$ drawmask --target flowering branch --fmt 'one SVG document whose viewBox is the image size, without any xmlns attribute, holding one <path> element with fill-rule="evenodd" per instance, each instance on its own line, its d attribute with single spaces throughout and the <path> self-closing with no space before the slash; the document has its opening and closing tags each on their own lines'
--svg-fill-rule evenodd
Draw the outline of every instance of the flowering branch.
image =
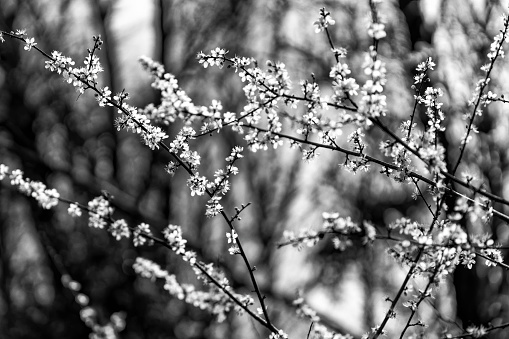
<svg viewBox="0 0 509 339">
<path fill-rule="evenodd" d="M 469 103 L 474 106 L 474 107 L 472 112 L 468 118 L 468 123 L 466 132 L 462 140 L 460 148 L 460 153 L 452 171 L 453 176 L 461 162 L 467 143 L 471 137 L 470 135 L 471 131 L 478 132 L 473 124 L 475 117 L 483 114 L 479 107 L 481 103 L 486 101 L 486 98 L 483 94 L 490 81 L 490 75 L 493 69 L 495 62 L 499 56 L 504 58 L 503 43 L 508 41 L 509 18 L 506 14 L 503 17 L 504 22 L 504 26 L 500 33 L 494 37 L 494 40 L 490 47 L 490 51 L 487 56 L 490 61 L 488 64 L 481 67 L 482 71 L 486 72 L 485 78 L 477 83 L 476 90 L 476 97 Z"/>
<path fill-rule="evenodd" d="M 177 161 L 178 165 L 184 168 L 191 177 L 190 181 L 191 185 L 198 185 L 194 191 L 201 195 L 205 192 L 213 199 L 217 193 L 205 188 L 200 187 L 205 183 L 192 168 L 193 163 L 187 164 L 175 151 L 180 148 L 172 149 L 162 141 L 168 137 L 159 127 L 155 127 L 149 124 L 148 120 L 138 113 L 136 109 L 123 101 L 129 96 L 124 92 L 112 98 L 107 86 L 101 90 L 96 87 L 97 81 L 97 74 L 102 70 L 98 62 L 93 53 L 96 49 L 96 45 L 100 46 L 100 38 L 94 38 L 94 49 L 89 52 L 89 58 L 84 62 L 88 65 L 86 70 L 73 68 L 74 62 L 69 58 L 62 57 L 61 53 L 55 52 L 51 56 L 36 47 L 32 40 L 27 39 L 26 44 L 40 52 L 50 60 L 47 64 L 47 68 L 64 74 L 75 87 L 83 94 L 88 88 L 95 92 L 100 106 L 111 106 L 117 108 L 119 112 L 124 114 L 127 117 L 118 122 L 118 126 L 133 130 L 141 134 L 146 144 L 152 149 L 161 147 L 171 155 Z M 263 313 L 269 329 L 275 333 L 279 332 L 271 323 L 266 309 L 265 302 L 248 259 L 239 239 L 237 245 L 241 256 L 248 270 L 255 292 L 262 307 Z M 221 208 L 220 213 L 230 229 L 234 230 L 233 222 Z M 1 32 L 7 36 L 23 40 L 22 36 L 10 33 Z M 183 137 L 188 139 L 194 136 L 194 132 L 184 132 Z M 216 189 L 224 183 L 225 176 L 222 176 Z M 160 68 L 156 65 L 148 65 L 158 72 L 160 72 Z M 217 208 L 217 202 L 213 201 L 212 207 Z M 233 156 L 233 161 L 239 157 Z M 91 63 L 95 64 L 92 68 Z"/>
<path fill-rule="evenodd" d="M 109 225 L 108 232 L 117 240 L 128 237 L 132 234 L 135 247 L 146 243 L 150 245 L 156 243 L 173 251 L 180 256 L 230 299 L 241 309 L 262 325 L 275 333 L 280 333 L 278 329 L 259 316 L 248 307 L 252 304 L 248 297 L 234 294 L 224 278 L 219 279 L 209 265 L 197 261 L 193 252 L 186 251 L 184 245 L 186 241 L 179 236 L 175 236 L 177 228 L 171 226 L 165 230 L 165 240 L 154 236 L 146 224 L 142 224 L 136 227 L 131 227 L 122 219 L 117 220 L 112 217 L 113 209 L 110 205 L 107 194 L 94 199 L 86 206 L 61 197 L 55 189 L 47 189 L 43 183 L 31 180 L 23 177 L 23 172 L 19 170 L 10 170 L 5 164 L 0 164 L 0 181 L 8 177 L 12 186 L 17 187 L 19 191 L 35 199 L 44 209 L 51 209 L 61 202 L 69 205 L 68 213 L 74 217 L 80 217 L 84 211 L 89 213 L 89 226 L 102 229 Z M 153 272 L 163 272 L 159 269 L 141 257 L 136 270 L 143 275 L 149 274 L 149 277 L 167 278 L 172 281 L 172 286 L 177 286 L 172 277 L 166 274 L 159 275 Z M 65 268 L 57 263 L 63 277 L 69 275 L 65 273 Z M 92 319 L 93 315 L 88 315 L 91 311 L 86 310 L 86 319 Z M 198 295 L 187 299 L 191 301 L 202 297 Z M 77 296 L 77 300 L 85 300 L 85 297 Z M 53 252 L 50 248 L 49 253 L 56 260 Z M 191 292 L 189 285 L 186 294 Z M 74 287 L 73 291 L 80 291 Z M 142 273 L 149 271 L 153 273 Z M 85 302 L 80 302 L 85 306 Z"/>
<path fill-rule="evenodd" d="M 166 73 L 162 65 L 145 57 L 139 59 L 142 65 L 152 76 L 152 86 L 161 91 L 162 103 L 139 109 L 126 103 L 129 95 L 124 91 L 113 96 L 108 87 L 99 88 L 97 78 L 102 69 L 96 53 L 102 44 L 101 37 L 94 37 L 94 45 L 84 60 L 85 67 L 76 67 L 73 60 L 56 51 L 49 55 L 38 48 L 34 38 L 28 38 L 24 31 L 0 32 L 0 42 L 4 36 L 24 41 L 24 50 L 35 49 L 48 58 L 46 68 L 59 74 L 81 94 L 90 89 L 94 94 L 99 105 L 114 107 L 121 116 L 114 121 L 117 129 L 126 129 L 138 134 L 151 150 L 162 148 L 173 158 L 164 169 L 172 176 L 181 167 L 188 175 L 187 183 L 191 196 L 207 196 L 206 217 L 220 216 L 229 228 L 226 234 L 230 254 L 241 256 L 260 306 L 258 314 L 251 310 L 254 298 L 233 292 L 224 274 L 212 265 L 197 260 L 196 252 L 187 250 L 180 226 L 168 225 L 163 232 L 163 239 L 153 236 L 147 223 L 132 227 L 123 219 L 114 220 L 110 195 L 97 196 L 85 206 L 62 198 L 57 191 L 24 177 L 20 170 L 9 171 L 8 167 L 0 163 L 0 181 L 8 176 L 11 185 L 37 200 L 43 208 L 49 209 L 61 202 L 69 203 L 68 213 L 78 218 L 85 210 L 89 215 L 89 226 L 106 229 L 117 240 L 133 236 L 133 246 L 158 244 L 171 250 L 189 264 L 198 278 L 208 287 L 210 291 L 196 291 L 193 286 L 178 283 L 176 277 L 154 262 L 138 257 L 133 268 L 141 277 L 164 280 L 164 289 L 178 298 L 208 310 L 220 320 L 232 309 L 243 311 L 271 332 L 270 339 L 288 338 L 286 334 L 271 322 L 265 300 L 236 228 L 240 215 L 249 204 L 242 204 L 231 216 L 225 212 L 220 200 L 230 189 L 230 178 L 238 173 L 237 161 L 242 158 L 243 147 L 233 146 L 224 168 L 216 170 L 211 181 L 199 172 L 201 156 L 189 146 L 193 139 L 218 131 L 227 126 L 243 136 L 248 148 L 253 152 L 281 146 L 285 140 L 300 150 L 304 160 L 312 160 L 321 148 L 338 152 L 346 157 L 342 167 L 351 172 L 368 171 L 371 164 L 379 165 L 382 173 L 400 183 L 409 183 L 414 185 L 413 197 L 422 199 L 432 220 L 426 224 L 403 217 L 386 226 L 387 233 L 383 234 L 369 221 L 357 222 L 336 212 L 322 213 L 322 229 L 301 231 L 298 235 L 286 230 L 278 246 L 313 246 L 327 235 L 331 235 L 334 248 L 341 251 L 353 245 L 352 239 L 360 239 L 365 246 L 380 238 L 395 242 L 388 252 L 400 264 L 408 269 L 380 324 L 362 338 L 377 338 L 384 333 L 390 319 L 395 318 L 397 305 L 401 303 L 411 311 L 400 335 L 401 339 L 411 327 L 424 325 L 421 321 L 411 322 L 423 301 L 428 300 L 434 287 L 460 264 L 470 268 L 476 263 L 476 258 L 484 258 L 486 266 L 500 266 L 506 269 L 500 248 L 489 235 L 469 234 L 460 221 L 467 219 L 471 222 L 487 223 L 494 214 L 509 223 L 509 216 L 493 208 L 492 203 L 496 202 L 509 206 L 508 201 L 472 184 L 473 178 L 460 179 L 455 175 L 472 133 L 476 132 L 474 121 L 476 115 L 481 115 L 480 105 L 506 100 L 486 91 L 495 62 L 499 56 L 503 57 L 503 42 L 508 41 L 509 19 L 504 16 L 504 29 L 495 38 L 488 55 L 490 62 L 480 69 L 487 74 L 477 85 L 471 104 L 475 108 L 469 116 L 459 155 L 451 172 L 447 168 L 446 148 L 441 144 L 440 134 L 445 130 L 441 89 L 423 86 L 435 64 L 430 58 L 418 65 L 412 88 L 416 90 L 415 100 L 409 120 L 402 122 L 400 131 L 394 131 L 382 121 L 388 111 L 385 92 L 387 70 L 378 53 L 379 41 L 386 37 L 385 26 L 378 13 L 378 0 L 370 0 L 371 20 L 367 32 L 372 41 L 366 54 L 362 68 L 366 76 L 363 84 L 358 84 L 347 64 L 342 62 L 347 53 L 345 48 L 336 48 L 329 30 L 335 23 L 330 12 L 322 8 L 314 24 L 317 32 L 325 31 L 335 62 L 329 73 L 332 85 L 330 97 L 324 97 L 315 78 L 300 81 L 300 93 L 294 93 L 285 63 L 266 61 L 267 70 L 258 67 L 256 60 L 243 57 L 226 57 L 227 51 L 217 47 L 208 54 L 198 53 L 199 62 L 204 67 L 213 66 L 233 68 L 244 84 L 243 90 L 248 102 L 240 113 L 224 112 L 221 102 L 214 99 L 208 107 L 195 105 L 171 74 Z M 339 339 L 344 337 L 326 329 L 315 312 L 299 297 L 294 303 L 299 315 L 307 317 L 312 323 L 307 336 Z M 365 136 L 373 124 L 391 139 L 380 144 L 380 148 L 391 162 L 370 155 Z M 408 283 L 418 275 L 428 279 L 425 288 L 405 302 L 404 297 L 412 289 Z M 164 129 L 179 118 L 185 125 L 170 143 L 164 141 L 169 138 Z M 355 127 L 345 140 L 350 146 L 341 146 L 338 137 L 349 123 Z M 414 121 L 419 104 L 426 110 L 422 125 Z M 467 330 L 470 336 L 479 337 L 488 332 L 484 327 Z M 295 110 L 300 104 L 304 111 L 296 113 L 280 112 L 281 103 Z M 419 158 L 428 172 L 423 176 L 412 162 Z M 470 189 L 474 195 L 467 196 L 454 188 L 454 184 Z M 331 108 L 337 110 L 337 119 L 329 118 L 325 111 Z M 419 185 L 420 181 L 430 186 L 429 199 Z M 445 201 L 450 194 L 456 196 L 453 206 L 448 206 Z M 198 135 L 193 126 L 197 121 L 200 125 Z M 286 122 L 295 130 L 288 132 Z"/>
</svg>

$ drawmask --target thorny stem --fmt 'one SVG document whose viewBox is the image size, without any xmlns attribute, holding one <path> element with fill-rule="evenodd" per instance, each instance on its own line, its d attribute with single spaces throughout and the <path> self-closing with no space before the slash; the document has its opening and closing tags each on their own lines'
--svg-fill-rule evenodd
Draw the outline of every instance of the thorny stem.
<svg viewBox="0 0 509 339">
<path fill-rule="evenodd" d="M 247 269 L 256 294 L 261 306 L 265 319 L 265 320 L 262 324 L 274 333 L 278 333 L 278 329 L 271 323 L 264 300 L 265 299 L 260 290 L 251 265 L 243 248 L 239 237 L 236 241 L 242 258 Z M 128 111 L 111 99 L 107 99 L 107 103 L 120 110 L 140 127 L 145 133 L 149 132 L 145 125 L 136 120 Z M 173 153 L 165 143 L 161 141 L 158 144 L 174 158 L 190 175 L 194 175 L 194 173 L 191 169 L 177 154 Z M 101 97 L 101 92 L 93 83 L 92 85 L 87 81 L 79 77 L 75 76 L 75 78 L 85 85 L 85 90 L 90 89 Z M 233 221 L 228 217 L 224 211 L 219 212 L 231 230 L 234 230 Z M 51 56 L 36 46 L 32 46 L 47 58 L 51 60 L 56 61 Z M 24 41 L 22 37 L 2 31 L 7 36 L 15 38 L 19 40 Z M 214 195 L 206 188 L 206 193 L 211 197 Z M 229 297 L 233 297 L 232 294 L 222 288 Z M 215 284 L 219 286 L 219 282 L 212 280 Z M 255 315 L 251 310 L 248 314 Z M 236 303 L 241 303 L 237 299 Z M 205 271 L 204 273 L 209 276 Z"/>
</svg>

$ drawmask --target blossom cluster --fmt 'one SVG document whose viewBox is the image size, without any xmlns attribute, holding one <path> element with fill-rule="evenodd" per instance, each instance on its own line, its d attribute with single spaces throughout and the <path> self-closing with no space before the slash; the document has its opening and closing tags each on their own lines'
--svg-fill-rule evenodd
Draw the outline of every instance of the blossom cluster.
<svg viewBox="0 0 509 339">
<path fill-rule="evenodd" d="M 74 67 L 75 63 L 71 58 L 63 55 L 57 51 L 53 51 L 51 55 L 51 59 L 45 62 L 46 63 L 45 68 L 62 75 L 67 83 L 72 84 L 80 94 L 83 94 L 87 88 L 97 85 L 99 75 L 103 70 L 98 57 L 93 54 L 89 54 L 84 61 L 85 66 L 81 67 Z M 102 43 L 100 39 L 98 40 L 94 37 L 96 45 L 97 50 Z M 105 102 L 101 100 L 103 98 L 98 95 L 98 100 L 103 107 Z"/>
<path fill-rule="evenodd" d="M 445 127 L 442 125 L 445 118 L 441 108 L 443 104 L 437 100 L 443 95 L 442 90 L 429 87 L 425 91 L 424 96 L 419 97 L 418 101 L 426 107 L 426 114 L 428 118 L 427 125 L 421 140 L 421 144 L 419 146 L 419 155 L 428 165 L 428 170 L 433 174 L 442 177 L 441 173 L 447 171 L 445 159 L 445 149 L 439 141 L 439 133 L 444 131 Z"/>
<path fill-rule="evenodd" d="M 240 314 L 250 305 L 254 303 L 252 296 L 236 294 L 232 289 L 224 273 L 219 270 L 211 263 L 207 264 L 197 260 L 197 256 L 195 252 L 186 249 L 187 240 L 183 236 L 181 226 L 169 224 L 163 231 L 164 239 L 173 252 L 178 255 L 191 266 L 197 278 L 209 287 L 209 296 L 201 301 L 199 306 L 194 301 L 190 304 L 204 308 L 208 308 L 214 314 L 218 315 L 220 320 L 224 319 L 226 313 L 233 309 Z M 229 235 L 229 241 L 235 245 L 238 236 L 234 230 Z M 157 266 L 150 265 L 157 268 L 151 270 L 158 272 Z M 187 292 L 195 289 L 188 287 Z M 213 305 L 207 306 L 208 301 Z M 175 294 L 170 291 L 171 294 Z M 211 295 L 218 294 L 215 296 Z"/>
<path fill-rule="evenodd" d="M 439 138 L 439 134 L 445 130 L 444 123 L 445 117 L 441 108 L 443 104 L 438 99 L 444 94 L 440 88 L 427 87 L 424 89 L 425 83 L 429 80 L 427 72 L 434 69 L 435 64 L 431 57 L 416 67 L 417 74 L 414 78 L 414 84 L 411 86 L 418 92 L 415 96 L 415 106 L 410 120 L 405 121 L 401 125 L 401 138 L 402 142 L 390 141 L 385 141 L 380 144 L 380 148 L 385 154 L 393 159 L 393 164 L 398 167 L 398 171 L 391 171 L 391 175 L 396 181 L 403 182 L 407 181 L 409 173 L 416 170 L 411 157 L 412 151 L 423 161 L 427 164 L 427 169 L 437 180 L 437 185 L 443 185 L 443 181 L 444 177 L 443 173 L 447 170 L 445 163 L 445 149 L 442 145 Z M 422 105 L 425 109 L 427 119 L 423 132 L 418 129 L 417 125 L 414 121 L 414 116 L 418 105 Z"/>
<path fill-rule="evenodd" d="M 95 198 L 88 203 L 89 217 L 89 222 L 88 220 L 89 227 L 97 228 L 102 229 L 106 226 L 112 215 L 115 209 L 110 205 L 110 201 L 103 195 L 102 195 Z"/>
<path fill-rule="evenodd" d="M 232 150 L 229 156 L 225 158 L 227 165 L 225 170 L 221 169 L 216 170 L 214 174 L 214 181 L 207 182 L 207 188 L 209 189 L 211 197 L 208 202 L 206 207 L 207 207 L 206 213 L 207 217 L 213 217 L 220 213 L 223 209 L 220 203 L 221 198 L 230 190 L 230 183 L 229 179 L 231 175 L 235 175 L 239 173 L 238 167 L 234 165 L 237 160 L 243 158 L 242 152 L 243 148 L 239 146 L 235 146 Z"/>
<path fill-rule="evenodd" d="M 163 232 L 165 240 L 172 250 L 192 266 L 197 277 L 209 287 L 209 291 L 196 291 L 192 285 L 179 285 L 173 275 L 169 275 L 158 266 L 145 259 L 138 258 L 134 266 L 135 271 L 145 277 L 166 279 L 164 288 L 171 294 L 195 306 L 205 309 L 218 316 L 219 321 L 223 321 L 229 311 L 234 310 L 239 313 L 243 312 L 245 308 L 254 303 L 253 299 L 248 295 L 241 295 L 234 292 L 224 274 L 218 270 L 212 265 L 197 261 L 195 252 L 185 250 L 186 241 L 183 237 L 181 227 L 174 225 L 169 225 Z M 68 210 L 69 214 L 74 217 L 80 216 L 83 209 L 89 210 L 89 227 L 104 229 L 109 223 L 108 232 L 117 240 L 129 237 L 132 233 L 134 245 L 153 244 L 153 238 L 148 224 L 142 223 L 135 228 L 131 230 L 124 219 L 113 220 L 112 215 L 114 210 L 110 203 L 111 197 L 106 193 L 91 200 L 87 208 L 75 203 L 71 203 Z M 98 337 L 116 338 L 116 333 L 122 330 L 124 323 L 120 314 L 112 315 L 111 322 L 106 325 L 97 325 L 95 310 L 88 306 L 88 297 L 80 292 L 80 284 L 63 276 L 64 286 L 76 292 L 76 301 L 83 307 L 80 313 L 82 320 L 93 329 L 93 338 Z M 9 171 L 8 165 L 0 164 L 0 180 L 8 177 L 12 186 L 17 186 L 19 190 L 35 199 L 45 208 L 51 208 L 59 202 L 59 194 L 53 189 L 46 189 L 44 184 L 23 177 L 23 172 L 19 170 Z M 239 158 L 238 149 L 227 158 L 232 162 Z M 238 236 L 233 230 L 230 236 L 234 244 Z"/>
<path fill-rule="evenodd" d="M 112 217 L 114 209 L 111 205 L 109 194 L 105 193 L 103 195 L 96 197 L 89 201 L 86 207 L 77 203 L 70 203 L 67 212 L 72 217 L 81 217 L 83 210 L 88 211 L 88 223 L 89 227 L 103 229 L 109 224 L 108 231 L 117 241 L 123 238 L 129 238 L 131 234 L 131 230 L 126 221 L 123 219 L 114 220 Z M 4 164 L 0 164 L 0 179 L 9 178 L 11 186 L 17 187 L 19 191 L 33 198 L 45 209 L 50 209 L 58 205 L 60 201 L 60 195 L 56 189 L 49 189 L 41 182 L 32 180 L 23 176 L 23 171 L 16 169 L 10 171 L 8 166 Z M 142 223 L 132 229 L 133 240 L 134 246 L 140 246 L 146 244 L 150 245 L 153 244 L 152 235 L 148 224 Z"/>
<path fill-rule="evenodd" d="M 0 180 L 3 180 L 7 175 L 10 180 L 10 184 L 15 187 L 24 194 L 35 199 L 44 209 L 50 209 L 58 204 L 60 195 L 56 190 L 47 188 L 46 185 L 41 182 L 32 180 L 23 176 L 24 172 L 16 168 L 9 173 L 9 167 L 4 164 L 0 164 Z"/>
<path fill-rule="evenodd" d="M 144 111 L 139 112 L 137 108 L 127 104 L 125 101 L 129 95 L 123 91 L 113 96 L 111 91 L 107 86 L 101 89 L 97 88 L 99 74 L 103 71 L 99 59 L 94 53 L 102 44 L 100 37 L 94 37 L 94 47 L 84 61 L 85 67 L 74 67 L 75 63 L 71 58 L 63 55 L 59 51 L 54 51 L 51 55 L 50 60 L 46 61 L 45 68 L 62 75 L 65 81 L 74 86 L 79 93 L 83 93 L 88 89 L 95 91 L 99 106 L 109 106 L 116 107 L 118 112 L 121 116 L 114 120 L 118 130 L 124 129 L 132 131 L 140 135 L 144 143 L 153 150 L 160 147 L 160 143 L 168 137 L 167 135 L 160 127 L 151 125 L 150 120 L 146 115 Z"/>
<path fill-rule="evenodd" d="M 177 79 L 172 74 L 166 73 L 163 65 L 145 56 L 139 59 L 141 66 L 151 74 L 153 81 L 151 85 L 153 88 L 161 92 L 161 103 L 157 106 L 150 104 L 140 111 L 143 114 L 151 121 L 156 124 L 168 125 L 179 119 L 190 122 L 196 117 L 200 116 L 207 108 L 195 106 L 187 95 L 184 90 L 179 87 Z"/>
<path fill-rule="evenodd" d="M 434 231 L 430 233 L 430 229 L 424 225 L 406 218 L 400 218 L 388 226 L 389 232 L 389 238 L 391 238 L 392 231 L 396 230 L 402 235 L 409 236 L 408 238 L 400 239 L 396 245 L 389 249 L 389 254 L 398 261 L 403 263 L 410 264 L 413 262 L 413 255 L 422 249 L 424 254 L 421 259 L 417 267 L 415 274 L 421 274 L 425 272 L 432 273 L 438 278 L 442 277 L 452 272 L 458 264 L 462 264 L 470 268 L 475 263 L 476 253 L 476 249 L 480 250 L 484 257 L 486 257 L 486 265 L 496 265 L 503 262 L 501 252 L 494 245 L 494 241 L 485 235 L 477 236 L 469 236 L 460 225 L 450 220 L 444 220 L 440 221 Z"/>
<path fill-rule="evenodd" d="M 385 63 L 378 59 L 377 58 L 377 50 L 371 45 L 369 53 L 366 54 L 365 61 L 363 65 L 364 73 L 369 77 L 361 88 L 360 92 L 362 96 L 359 106 L 359 112 L 357 122 L 365 124 L 369 127 L 372 123 L 370 119 L 377 118 L 385 115 L 387 110 L 386 97 L 383 93 L 385 84 L 387 83 Z"/>
<path fill-rule="evenodd" d="M 316 34 L 317 33 L 321 32 L 330 26 L 335 24 L 335 20 L 332 19 L 331 13 L 326 10 L 325 8 L 321 8 L 320 11 L 320 15 L 318 20 L 314 22 L 315 30 Z"/>
<path fill-rule="evenodd" d="M 386 37 L 385 26 L 384 24 L 380 23 L 373 23 L 375 22 L 371 23 L 368 29 L 368 35 L 373 38 L 373 39 L 378 40 L 382 39 Z"/>
<path fill-rule="evenodd" d="M 338 62 L 331 70 L 329 76 L 333 79 L 332 86 L 334 93 L 331 99 L 332 103 L 338 105 L 343 103 L 345 99 L 356 96 L 358 94 L 359 86 L 354 78 L 350 77 L 349 75 L 351 72 L 347 63 Z M 341 53 L 341 57 L 346 57 L 346 51 L 343 53 Z"/>
<path fill-rule="evenodd" d="M 232 291 L 226 279 L 218 280 L 221 284 L 221 289 L 213 284 L 208 284 L 209 290 L 205 291 L 196 290 L 194 286 L 189 284 L 179 283 L 175 275 L 171 274 L 152 261 L 144 258 L 138 257 L 133 265 L 134 271 L 142 277 L 154 280 L 160 279 L 164 281 L 164 289 L 170 294 L 183 301 L 201 309 L 206 310 L 215 315 L 220 323 L 225 320 L 228 313 L 232 310 L 242 313 L 244 307 L 250 306 L 254 302 L 250 296 L 237 294 Z M 243 307 L 233 302 L 229 295 L 224 292 L 225 290 L 230 292 L 233 297 L 240 302 Z M 209 267 L 204 269 L 208 272 L 213 272 Z M 201 277 L 204 274 L 200 271 Z"/>
<path fill-rule="evenodd" d="M 248 131 L 244 137 L 251 151 L 266 150 L 269 145 L 275 148 L 283 144 L 278 135 L 282 130 L 282 124 L 276 108 L 279 101 L 283 100 L 289 106 L 293 101 L 290 97 L 290 91 L 292 87 L 290 78 L 284 64 L 280 62 L 267 61 L 267 71 L 263 70 L 247 58 L 242 57 L 227 58 L 225 53 L 219 55 L 213 51 L 209 54 L 199 52 L 198 57 L 200 63 L 215 64 L 208 61 L 218 59 L 223 63 L 228 62 L 237 73 L 242 81 L 247 83 L 243 88 L 247 101 L 242 112 L 236 116 L 231 113 L 224 114 L 223 121 L 216 120 L 210 127 L 232 125 L 232 129 L 239 133 L 244 134 L 244 127 L 248 127 Z M 266 121 L 268 125 L 266 129 L 258 127 L 262 121 L 262 110 L 266 115 Z"/>
</svg>

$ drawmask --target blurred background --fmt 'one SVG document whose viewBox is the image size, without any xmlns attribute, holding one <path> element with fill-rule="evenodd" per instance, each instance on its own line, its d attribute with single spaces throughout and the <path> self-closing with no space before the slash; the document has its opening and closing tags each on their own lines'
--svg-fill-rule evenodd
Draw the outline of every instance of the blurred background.
<svg viewBox="0 0 509 339">
<path fill-rule="evenodd" d="M 159 94 L 150 88 L 150 81 L 136 61 L 143 54 L 163 63 L 197 104 L 208 105 L 213 98 L 221 100 L 226 111 L 240 112 L 245 104 L 241 82 L 231 70 L 202 69 L 196 61 L 196 53 L 220 46 L 234 55 L 254 57 L 263 65 L 266 59 L 284 61 L 296 86 L 313 73 L 325 94 L 330 93 L 329 71 L 334 62 L 325 34 L 315 34 L 313 25 L 322 6 L 328 9 L 337 23 L 330 30 L 336 45 L 348 49 L 348 62 L 355 76 L 363 77 L 361 66 L 370 41 L 366 32 L 369 21 L 367 1 L 244 0 L 137 0 L 0 0 L 0 29 L 8 31 L 24 28 L 45 52 L 57 50 L 81 63 L 92 44 L 92 35 L 101 35 L 105 43 L 99 54 L 105 71 L 101 81 L 116 93 L 125 88 L 136 107 L 160 102 Z M 313 249 L 275 248 L 284 230 L 319 229 L 322 211 L 336 211 L 357 221 L 368 220 L 382 228 L 402 215 L 427 221 L 425 206 L 411 198 L 411 189 L 383 178 L 375 167 L 367 174 L 350 175 L 337 166 L 345 161 L 342 155 L 321 151 L 321 156 L 309 164 L 300 160 L 301 155 L 286 148 L 249 154 L 239 163 L 240 173 L 233 181 L 233 189 L 223 201 L 227 211 L 251 201 L 238 228 L 275 323 L 295 338 L 305 338 L 311 323 L 297 318 L 291 304 L 299 289 L 331 329 L 359 337 L 382 319 L 388 305 L 384 298 L 393 296 L 406 272 L 384 254 L 388 244 L 380 241 L 369 247 L 356 246 L 340 253 L 326 240 Z M 61 77 L 44 69 L 44 57 L 35 51 L 25 52 L 20 42 L 9 39 L 0 46 L 0 162 L 23 170 L 28 177 L 58 189 L 62 196 L 84 204 L 105 190 L 112 194 L 117 218 L 126 218 L 131 225 L 147 221 L 156 235 L 169 223 L 181 225 L 190 244 L 203 260 L 221 266 L 238 292 L 249 293 L 252 289 L 246 269 L 238 258 L 227 255 L 226 226 L 218 219 L 207 219 L 204 214 L 205 198 L 189 197 L 183 172 L 171 179 L 162 169 L 170 157 L 162 151 L 153 152 L 141 144 L 138 136 L 113 128 L 114 110 L 99 107 L 90 92 L 80 96 Z M 80 284 L 98 313 L 98 323 L 106 323 L 113 312 L 125 312 L 126 326 L 121 338 L 266 338 L 268 333 L 244 316 L 230 315 L 224 323 L 217 323 L 213 317 L 166 294 L 159 284 L 137 277 L 130 266 L 138 255 L 156 261 L 184 282 L 197 284 L 187 264 L 162 247 L 135 247 L 127 240 L 116 242 L 106 231 L 88 228 L 86 217 L 71 219 L 64 205 L 48 212 L 4 183 L 0 184 L 0 338 L 87 338 L 91 330 L 79 319 L 80 308 L 60 281 L 63 268 Z M 501 14 L 508 10 L 505 1 L 430 0 L 426 1 L 387 0 L 380 6 L 388 37 L 380 43 L 379 52 L 388 69 L 387 95 L 389 114 L 383 121 L 396 130 L 403 119 L 408 118 L 413 106 L 412 76 L 416 65 L 431 55 L 438 63 L 430 84 L 443 88 L 447 130 L 442 137 L 452 164 L 457 157 L 458 141 L 464 130 L 462 118 L 493 36 L 502 28 Z M 429 324 L 427 338 L 439 337 L 444 328 L 457 332 L 468 325 L 509 320 L 508 272 L 478 264 L 471 271 L 460 268 L 436 293 L 436 299 L 424 305 L 417 315 Z M 507 196 L 509 115 L 496 103 L 486 110 L 459 174 L 463 169 L 480 177 L 491 192 Z M 225 129 L 220 135 L 204 136 L 193 144 L 203 157 L 200 173 L 211 176 L 235 145 L 246 146 L 239 136 Z M 479 231 L 493 233 L 500 242 L 508 241 L 507 226 L 496 219 Z M 507 90 L 505 61 L 501 60 L 491 84 L 500 94 Z M 373 128 L 367 138 L 368 154 L 380 157 L 378 143 L 388 138 Z M 399 333 L 406 310 L 398 309 L 400 316 L 389 324 L 390 333 Z M 171 140 L 181 126 L 177 123 L 168 128 Z M 498 331 L 489 337 L 505 338 L 508 332 Z M 352 127 L 345 128 L 344 140 Z"/>
</svg>

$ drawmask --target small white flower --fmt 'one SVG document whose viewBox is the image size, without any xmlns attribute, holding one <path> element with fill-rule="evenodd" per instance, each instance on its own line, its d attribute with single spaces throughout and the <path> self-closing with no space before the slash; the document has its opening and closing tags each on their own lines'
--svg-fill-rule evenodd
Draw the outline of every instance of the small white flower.
<svg viewBox="0 0 509 339">
<path fill-rule="evenodd" d="M 109 229 L 109 231 L 112 235 L 117 241 L 121 239 L 123 237 L 129 238 L 130 234 L 130 232 L 127 223 L 124 219 L 119 219 L 112 223 Z"/>
<path fill-rule="evenodd" d="M 231 246 L 228 250 L 230 255 L 240 254 L 241 253 L 239 247 L 236 245 Z"/>
<path fill-rule="evenodd" d="M 320 11 L 320 16 L 318 20 L 313 23 L 315 27 L 315 32 L 318 33 L 326 29 L 329 25 L 334 25 L 336 21 L 332 19 L 330 14 L 331 13 L 324 9 L 326 8 L 321 8 Z"/>
<path fill-rule="evenodd" d="M 195 175 L 191 177 L 187 180 L 187 184 L 191 191 L 191 196 L 198 195 L 200 196 L 205 194 L 207 182 L 208 182 L 206 178 L 203 176 L 199 177 L 199 173 L 195 173 Z"/>
<path fill-rule="evenodd" d="M 143 235 L 152 235 L 149 224 L 144 223 L 142 223 L 138 225 L 136 229 L 133 233 L 133 243 L 135 247 L 137 247 L 146 244 L 150 246 L 153 245 L 153 240 L 148 238 Z"/>
<path fill-rule="evenodd" d="M 32 47 L 33 47 L 38 44 L 36 43 L 34 38 L 26 38 L 25 40 L 25 44 L 24 49 L 28 51 L 30 51 Z"/>
<path fill-rule="evenodd" d="M 82 212 L 77 203 L 71 203 L 68 209 L 68 214 L 72 217 L 80 217 L 82 214 Z"/>
<path fill-rule="evenodd" d="M 385 37 L 386 37 L 385 26 L 384 24 L 378 23 L 372 23 L 368 29 L 368 35 L 376 40 L 379 40 Z"/>
<path fill-rule="evenodd" d="M 238 237 L 238 235 L 235 230 L 231 230 L 233 231 L 230 233 L 226 233 L 226 236 L 228 240 L 228 244 L 229 243 L 235 244 Z"/>
</svg>

